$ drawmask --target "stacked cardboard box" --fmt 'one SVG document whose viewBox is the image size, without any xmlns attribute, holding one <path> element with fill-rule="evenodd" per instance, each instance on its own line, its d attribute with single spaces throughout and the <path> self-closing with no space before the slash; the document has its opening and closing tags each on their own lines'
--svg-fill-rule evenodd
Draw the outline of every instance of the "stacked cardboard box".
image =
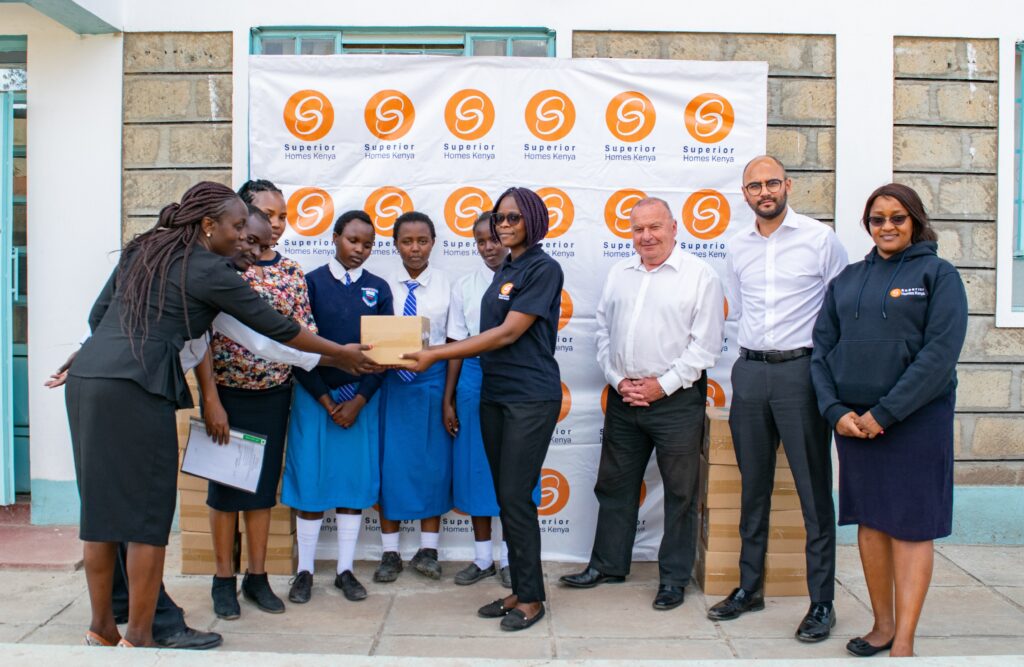
<svg viewBox="0 0 1024 667">
<path fill-rule="evenodd" d="M 739 585 L 739 555 L 741 543 L 739 528 L 742 486 L 728 422 L 728 410 L 709 407 L 701 460 L 700 533 L 695 574 L 706 595 L 726 595 Z M 778 452 L 769 523 L 768 551 L 765 564 L 765 596 L 806 596 L 805 531 L 794 481 L 781 445 Z"/>
</svg>

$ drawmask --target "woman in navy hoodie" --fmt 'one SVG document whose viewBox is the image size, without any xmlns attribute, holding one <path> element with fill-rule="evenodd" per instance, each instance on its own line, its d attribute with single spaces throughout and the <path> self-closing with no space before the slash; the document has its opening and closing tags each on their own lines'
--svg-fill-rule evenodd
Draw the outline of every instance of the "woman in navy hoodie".
<svg viewBox="0 0 1024 667">
<path fill-rule="evenodd" d="M 952 533 L 953 431 L 957 363 L 967 328 L 967 302 L 963 284 L 956 268 L 936 255 L 936 237 L 918 194 L 907 186 L 891 184 L 878 188 L 867 200 L 862 221 L 876 245 L 863 261 L 849 265 L 830 285 L 813 332 L 812 376 L 820 410 L 834 428 L 839 460 L 839 524 L 858 524 L 858 543 L 874 616 L 874 627 L 867 635 L 850 640 L 846 649 L 855 655 L 868 656 L 890 648 L 890 656 L 911 656 L 914 636 L 933 569 L 933 540 Z"/>
</svg>

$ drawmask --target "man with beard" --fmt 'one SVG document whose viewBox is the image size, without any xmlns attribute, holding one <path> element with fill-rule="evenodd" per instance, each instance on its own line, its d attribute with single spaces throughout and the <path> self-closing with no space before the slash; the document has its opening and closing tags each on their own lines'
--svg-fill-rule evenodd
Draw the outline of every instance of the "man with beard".
<svg viewBox="0 0 1024 667">
<path fill-rule="evenodd" d="M 707 611 L 710 620 L 732 620 L 745 612 L 763 609 L 763 577 L 777 449 L 781 438 L 799 496 L 807 535 L 806 554 L 810 609 L 796 631 L 796 639 L 813 643 L 827 639 L 836 620 L 834 609 L 835 533 L 829 427 L 818 411 L 810 374 L 812 330 L 829 282 L 848 265 L 847 255 L 833 231 L 823 223 L 794 212 L 786 203 L 793 185 L 780 161 L 768 155 L 754 158 L 743 171 L 744 198 L 755 213 L 755 225 L 739 230 L 730 241 L 726 275 L 728 301 L 739 317 L 739 357 L 732 370 L 733 394 L 729 420 L 742 480 L 741 519 L 740 587 Z"/>
</svg>

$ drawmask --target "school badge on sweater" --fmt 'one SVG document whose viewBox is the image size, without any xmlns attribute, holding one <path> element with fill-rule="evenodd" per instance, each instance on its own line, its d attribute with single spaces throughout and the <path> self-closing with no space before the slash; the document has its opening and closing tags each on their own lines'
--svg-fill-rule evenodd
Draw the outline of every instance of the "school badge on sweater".
<svg viewBox="0 0 1024 667">
<path fill-rule="evenodd" d="M 365 305 L 372 308 L 376 306 L 378 302 L 378 289 L 363 287 L 362 290 L 362 300 Z"/>
</svg>

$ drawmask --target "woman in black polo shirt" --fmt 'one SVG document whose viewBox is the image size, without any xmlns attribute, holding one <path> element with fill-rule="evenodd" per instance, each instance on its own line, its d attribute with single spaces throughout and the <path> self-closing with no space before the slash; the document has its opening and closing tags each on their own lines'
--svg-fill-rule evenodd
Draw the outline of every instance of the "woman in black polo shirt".
<svg viewBox="0 0 1024 667">
<path fill-rule="evenodd" d="M 501 629 L 512 631 L 526 629 L 545 615 L 537 508 L 532 495 L 544 461 L 561 406 L 560 371 L 554 357 L 563 275 L 560 265 L 545 253 L 540 244 L 549 229 L 549 217 L 545 204 L 535 192 L 525 188 L 511 188 L 498 197 L 491 222 L 492 234 L 510 251 L 481 300 L 481 334 L 405 356 L 417 362 L 413 370 L 422 372 L 437 361 L 480 356 L 483 375 L 480 409 L 481 430 L 497 494 L 504 536 L 508 544 L 513 594 L 482 607 L 477 614 L 489 618 L 502 618 Z"/>
</svg>

